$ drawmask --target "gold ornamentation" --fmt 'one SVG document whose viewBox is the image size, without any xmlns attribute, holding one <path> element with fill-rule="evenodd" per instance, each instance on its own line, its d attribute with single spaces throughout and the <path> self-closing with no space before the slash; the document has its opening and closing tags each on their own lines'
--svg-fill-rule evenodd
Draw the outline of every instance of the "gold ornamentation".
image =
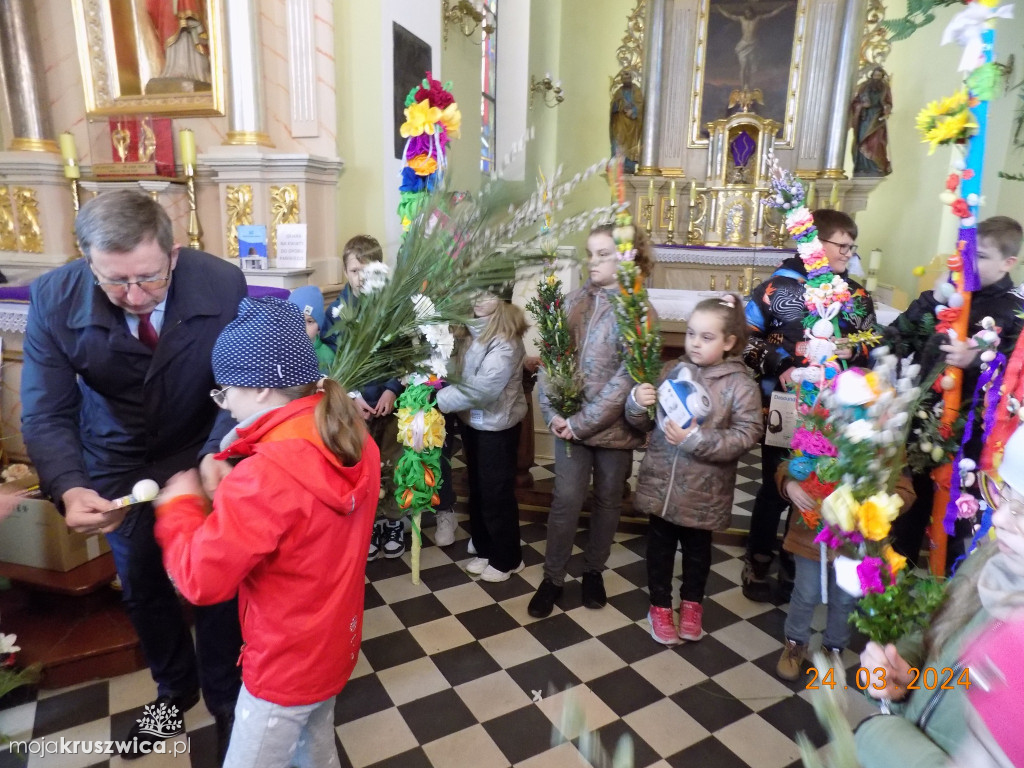
<svg viewBox="0 0 1024 768">
<path fill-rule="evenodd" d="M 9 188 L 5 185 L 0 187 L 0 250 L 5 251 L 13 251 L 17 250 L 17 241 L 15 219 Z"/>
<path fill-rule="evenodd" d="M 233 186 L 227 186 L 225 202 L 226 208 L 228 248 L 228 256 L 236 259 L 239 255 L 239 248 L 237 230 L 237 226 L 253 224 L 253 212 L 252 205 L 253 199 L 252 186 L 248 184 Z"/>
<path fill-rule="evenodd" d="M 874 67 L 883 66 L 891 50 L 891 45 L 888 32 L 882 25 L 885 15 L 885 6 L 882 0 L 868 0 L 863 37 L 861 43 L 858 78 L 858 82 L 867 78 Z"/>
<path fill-rule="evenodd" d="M 687 148 L 707 148 L 710 140 L 701 134 L 707 123 L 702 114 L 705 69 L 707 59 L 708 25 L 710 14 L 710 0 L 699 0 L 693 86 L 690 105 L 690 127 L 687 138 Z M 808 0 L 797 0 L 790 68 L 787 83 L 785 114 L 782 123 L 782 135 L 775 143 L 776 149 L 794 149 L 795 129 L 803 59 Z"/>
<path fill-rule="evenodd" d="M 742 112 L 750 112 L 753 104 L 757 103 L 764 104 L 762 91 L 758 87 L 751 90 L 745 89 L 735 89 L 730 93 L 728 107 L 730 109 L 738 106 Z"/>
<path fill-rule="evenodd" d="M 115 130 L 111 132 L 111 138 L 118 156 L 119 162 L 124 163 L 127 157 L 129 144 L 131 139 L 130 132 L 124 128 L 119 121 Z"/>
<path fill-rule="evenodd" d="M 279 224 L 299 223 L 299 193 L 297 184 L 270 187 L 271 205 L 272 229 L 271 237 L 275 256 L 276 254 L 277 228 Z"/>
<path fill-rule="evenodd" d="M 43 237 L 39 217 L 39 210 L 35 190 L 27 187 L 15 187 L 13 192 L 18 224 L 18 250 L 25 253 L 43 253 Z"/>
<path fill-rule="evenodd" d="M 11 140 L 10 151 L 30 151 L 59 153 L 60 150 L 55 140 L 49 139 L 43 139 L 20 137 L 16 137 Z"/>
<path fill-rule="evenodd" d="M 636 0 L 636 4 L 633 10 L 627 18 L 626 32 L 616 53 L 616 57 L 621 69 L 612 81 L 609 93 L 613 93 L 622 83 L 622 78 L 625 73 L 630 73 L 633 78 L 633 83 L 644 89 L 642 64 L 643 58 L 646 0 Z"/>
<path fill-rule="evenodd" d="M 225 145 L 245 145 L 250 146 L 257 145 L 271 147 L 275 147 L 268 134 L 262 132 L 252 131 L 229 131 L 225 140 Z"/>
<path fill-rule="evenodd" d="M 147 115 L 140 123 L 142 135 L 141 145 L 139 151 L 139 162 L 149 162 L 153 160 L 157 146 L 157 142 L 155 133 L 152 127 L 151 118 Z"/>
</svg>

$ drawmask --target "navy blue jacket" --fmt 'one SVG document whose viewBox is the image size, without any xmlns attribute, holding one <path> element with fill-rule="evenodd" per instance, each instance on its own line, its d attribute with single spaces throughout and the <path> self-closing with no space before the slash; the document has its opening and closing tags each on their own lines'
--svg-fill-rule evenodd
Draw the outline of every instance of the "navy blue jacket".
<svg viewBox="0 0 1024 768">
<path fill-rule="evenodd" d="M 220 411 L 208 395 L 214 384 L 211 367 L 211 349 L 222 328 L 236 316 L 240 300 L 247 292 L 243 274 L 235 265 L 205 253 L 182 248 L 173 272 L 158 348 L 152 352 L 130 333 L 122 310 L 109 302 L 82 258 L 41 276 L 32 285 L 21 383 L 22 433 L 43 491 L 58 501 L 70 487 L 90 487 L 108 499 L 129 494 L 135 481 L 149 477 L 161 484 L 176 472 L 195 466 L 201 452 L 213 451 L 233 423 L 227 411 Z"/>
</svg>

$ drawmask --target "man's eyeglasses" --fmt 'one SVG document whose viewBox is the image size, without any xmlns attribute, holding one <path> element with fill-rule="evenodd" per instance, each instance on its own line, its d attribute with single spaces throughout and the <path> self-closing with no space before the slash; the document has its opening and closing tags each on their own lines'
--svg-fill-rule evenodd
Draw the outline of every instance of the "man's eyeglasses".
<svg viewBox="0 0 1024 768">
<path fill-rule="evenodd" d="M 230 385 L 219 389 L 212 389 L 209 393 L 209 395 L 217 406 L 224 407 L 227 391 L 231 389 L 235 385 Z"/>
<path fill-rule="evenodd" d="M 838 249 L 841 255 L 846 255 L 855 250 L 856 248 L 856 243 L 840 243 L 833 241 L 819 238 L 820 242 L 828 243 L 836 246 Z"/>
<path fill-rule="evenodd" d="M 165 287 L 170 280 L 172 269 L 170 261 L 165 275 L 149 277 L 133 281 L 116 280 L 116 281 L 101 280 L 93 269 L 94 284 L 109 293 L 127 293 L 132 286 L 136 286 L 143 291 L 149 293 Z"/>
<path fill-rule="evenodd" d="M 980 472 L 979 477 L 979 485 L 985 500 L 993 510 L 999 508 L 1000 504 L 1005 502 L 1011 514 L 1015 517 L 1024 516 L 1024 506 L 1018 498 L 1013 498 L 1007 490 L 987 472 Z"/>
</svg>

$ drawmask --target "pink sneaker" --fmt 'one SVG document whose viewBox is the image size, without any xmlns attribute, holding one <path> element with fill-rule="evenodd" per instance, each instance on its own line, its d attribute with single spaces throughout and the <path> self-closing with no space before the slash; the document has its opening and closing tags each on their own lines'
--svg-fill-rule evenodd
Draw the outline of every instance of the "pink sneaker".
<svg viewBox="0 0 1024 768">
<path fill-rule="evenodd" d="M 691 641 L 699 641 L 702 637 L 702 604 L 689 601 L 683 601 L 680 606 L 678 635 L 680 639 Z"/>
<path fill-rule="evenodd" d="M 650 633 L 657 642 L 666 645 L 674 645 L 679 643 L 679 639 L 676 635 L 672 609 L 663 607 L 651 606 L 647 617 L 650 624 Z"/>
</svg>

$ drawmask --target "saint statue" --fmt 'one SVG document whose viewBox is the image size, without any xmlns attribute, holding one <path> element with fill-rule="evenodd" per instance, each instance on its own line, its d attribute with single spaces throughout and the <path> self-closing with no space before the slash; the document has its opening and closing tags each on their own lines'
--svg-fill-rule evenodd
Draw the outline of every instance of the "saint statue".
<svg viewBox="0 0 1024 768">
<path fill-rule="evenodd" d="M 612 94 L 609 126 L 612 155 L 624 157 L 624 171 L 635 174 L 640 157 L 643 111 L 643 95 L 641 89 L 633 83 L 632 74 L 627 71 L 622 74 L 621 84 Z"/>
<path fill-rule="evenodd" d="M 206 27 L 203 0 L 146 0 L 147 10 L 164 53 L 164 64 L 159 76 L 150 80 L 146 85 L 146 94 L 203 90 L 209 90 L 211 86 L 211 73 L 209 55 L 209 34 Z"/>
<path fill-rule="evenodd" d="M 715 4 L 711 5 L 712 10 L 716 10 L 728 19 L 739 23 L 741 30 L 740 40 L 734 48 L 739 65 L 740 84 L 742 89 L 751 90 L 751 77 L 757 68 L 757 43 L 756 34 L 757 28 L 761 21 L 779 14 L 788 4 L 783 2 L 772 10 L 760 10 L 752 3 L 746 3 L 740 13 L 732 13 L 726 10 L 723 6 Z"/>
<path fill-rule="evenodd" d="M 852 149 L 855 176 L 884 176 L 891 173 L 891 166 L 888 156 L 887 120 L 892 108 L 892 98 L 887 75 L 882 67 L 874 67 L 868 80 L 858 87 L 850 108 L 850 124 L 854 131 L 854 143 Z"/>
</svg>

